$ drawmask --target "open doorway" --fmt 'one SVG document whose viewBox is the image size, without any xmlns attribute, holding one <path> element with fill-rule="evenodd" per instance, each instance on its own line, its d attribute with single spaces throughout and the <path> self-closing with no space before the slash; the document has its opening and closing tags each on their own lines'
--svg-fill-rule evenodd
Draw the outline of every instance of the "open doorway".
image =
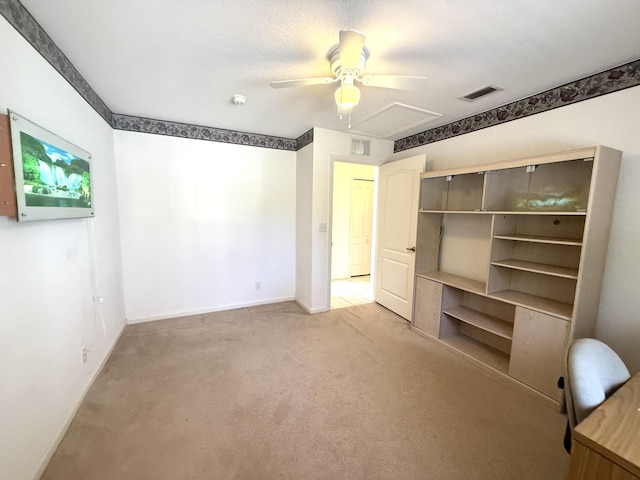
<svg viewBox="0 0 640 480">
<path fill-rule="evenodd" d="M 373 258 L 375 202 L 377 191 L 376 185 L 377 167 L 373 166 L 339 161 L 333 161 L 333 186 L 331 240 L 331 308 L 340 308 L 373 302 Z"/>
</svg>

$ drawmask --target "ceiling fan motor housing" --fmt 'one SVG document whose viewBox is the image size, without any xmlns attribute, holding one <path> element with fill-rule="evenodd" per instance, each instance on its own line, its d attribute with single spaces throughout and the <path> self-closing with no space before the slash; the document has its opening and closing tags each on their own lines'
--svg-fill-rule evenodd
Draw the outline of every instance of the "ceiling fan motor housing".
<svg viewBox="0 0 640 480">
<path fill-rule="evenodd" d="M 340 56 L 340 45 L 338 44 L 333 47 L 329 52 L 327 56 L 330 63 L 330 67 L 335 76 L 342 81 L 347 76 L 358 77 L 364 70 L 367 60 L 369 56 L 369 52 L 366 47 L 363 47 L 358 65 L 355 69 L 346 68 L 341 65 Z"/>
</svg>

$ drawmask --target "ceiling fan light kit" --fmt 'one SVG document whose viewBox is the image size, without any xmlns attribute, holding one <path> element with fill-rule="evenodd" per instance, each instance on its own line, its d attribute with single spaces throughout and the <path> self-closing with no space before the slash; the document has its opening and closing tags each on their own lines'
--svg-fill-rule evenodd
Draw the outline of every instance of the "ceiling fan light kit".
<svg viewBox="0 0 640 480">
<path fill-rule="evenodd" d="M 351 128 L 351 113 L 353 109 L 360 101 L 360 90 L 354 83 L 359 82 L 366 86 L 395 89 L 416 90 L 423 89 L 426 78 L 422 77 L 393 75 L 367 75 L 361 78 L 359 77 L 364 70 L 370 53 L 364 45 L 365 35 L 353 30 L 344 30 L 339 32 L 339 44 L 332 47 L 327 56 L 330 66 L 335 78 L 327 77 L 277 81 L 271 82 L 271 87 L 278 88 L 312 85 L 327 84 L 340 81 L 340 85 L 334 95 L 338 110 L 338 114 L 341 119 L 343 115 L 349 115 L 349 124 L 347 128 Z"/>
<path fill-rule="evenodd" d="M 353 83 L 353 77 L 342 81 L 341 86 L 335 91 L 335 100 L 341 113 L 347 113 L 360 102 L 360 91 Z"/>
</svg>

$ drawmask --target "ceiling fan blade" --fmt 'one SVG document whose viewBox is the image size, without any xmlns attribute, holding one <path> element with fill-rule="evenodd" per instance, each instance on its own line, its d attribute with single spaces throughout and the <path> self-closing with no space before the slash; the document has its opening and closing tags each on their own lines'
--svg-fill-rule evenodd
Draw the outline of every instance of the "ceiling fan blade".
<svg viewBox="0 0 640 480">
<path fill-rule="evenodd" d="M 321 77 L 317 78 L 295 79 L 290 80 L 274 81 L 269 84 L 273 88 L 283 88 L 303 86 L 316 85 L 329 84 L 334 82 L 338 79 L 331 77 Z"/>
<path fill-rule="evenodd" d="M 361 81 L 363 85 L 367 86 L 406 90 L 421 91 L 425 89 L 427 84 L 427 77 L 394 75 L 366 75 L 362 77 Z"/>
<path fill-rule="evenodd" d="M 339 32 L 340 56 L 340 62 L 341 66 L 347 69 L 356 69 L 359 65 L 362 52 L 364 45 L 365 35 L 359 32 L 352 30 L 344 30 Z"/>
</svg>

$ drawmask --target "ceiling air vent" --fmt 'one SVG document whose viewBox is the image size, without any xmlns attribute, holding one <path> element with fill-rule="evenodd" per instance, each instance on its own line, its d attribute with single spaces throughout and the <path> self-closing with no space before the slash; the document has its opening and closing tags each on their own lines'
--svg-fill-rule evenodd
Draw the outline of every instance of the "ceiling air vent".
<svg viewBox="0 0 640 480">
<path fill-rule="evenodd" d="M 370 140 L 352 138 L 351 143 L 351 154 L 361 156 L 369 156 L 370 152 Z"/>
<path fill-rule="evenodd" d="M 463 96 L 458 99 L 470 102 L 477 100 L 479 98 L 503 89 L 499 87 L 492 85 L 486 85 Z"/>
</svg>

